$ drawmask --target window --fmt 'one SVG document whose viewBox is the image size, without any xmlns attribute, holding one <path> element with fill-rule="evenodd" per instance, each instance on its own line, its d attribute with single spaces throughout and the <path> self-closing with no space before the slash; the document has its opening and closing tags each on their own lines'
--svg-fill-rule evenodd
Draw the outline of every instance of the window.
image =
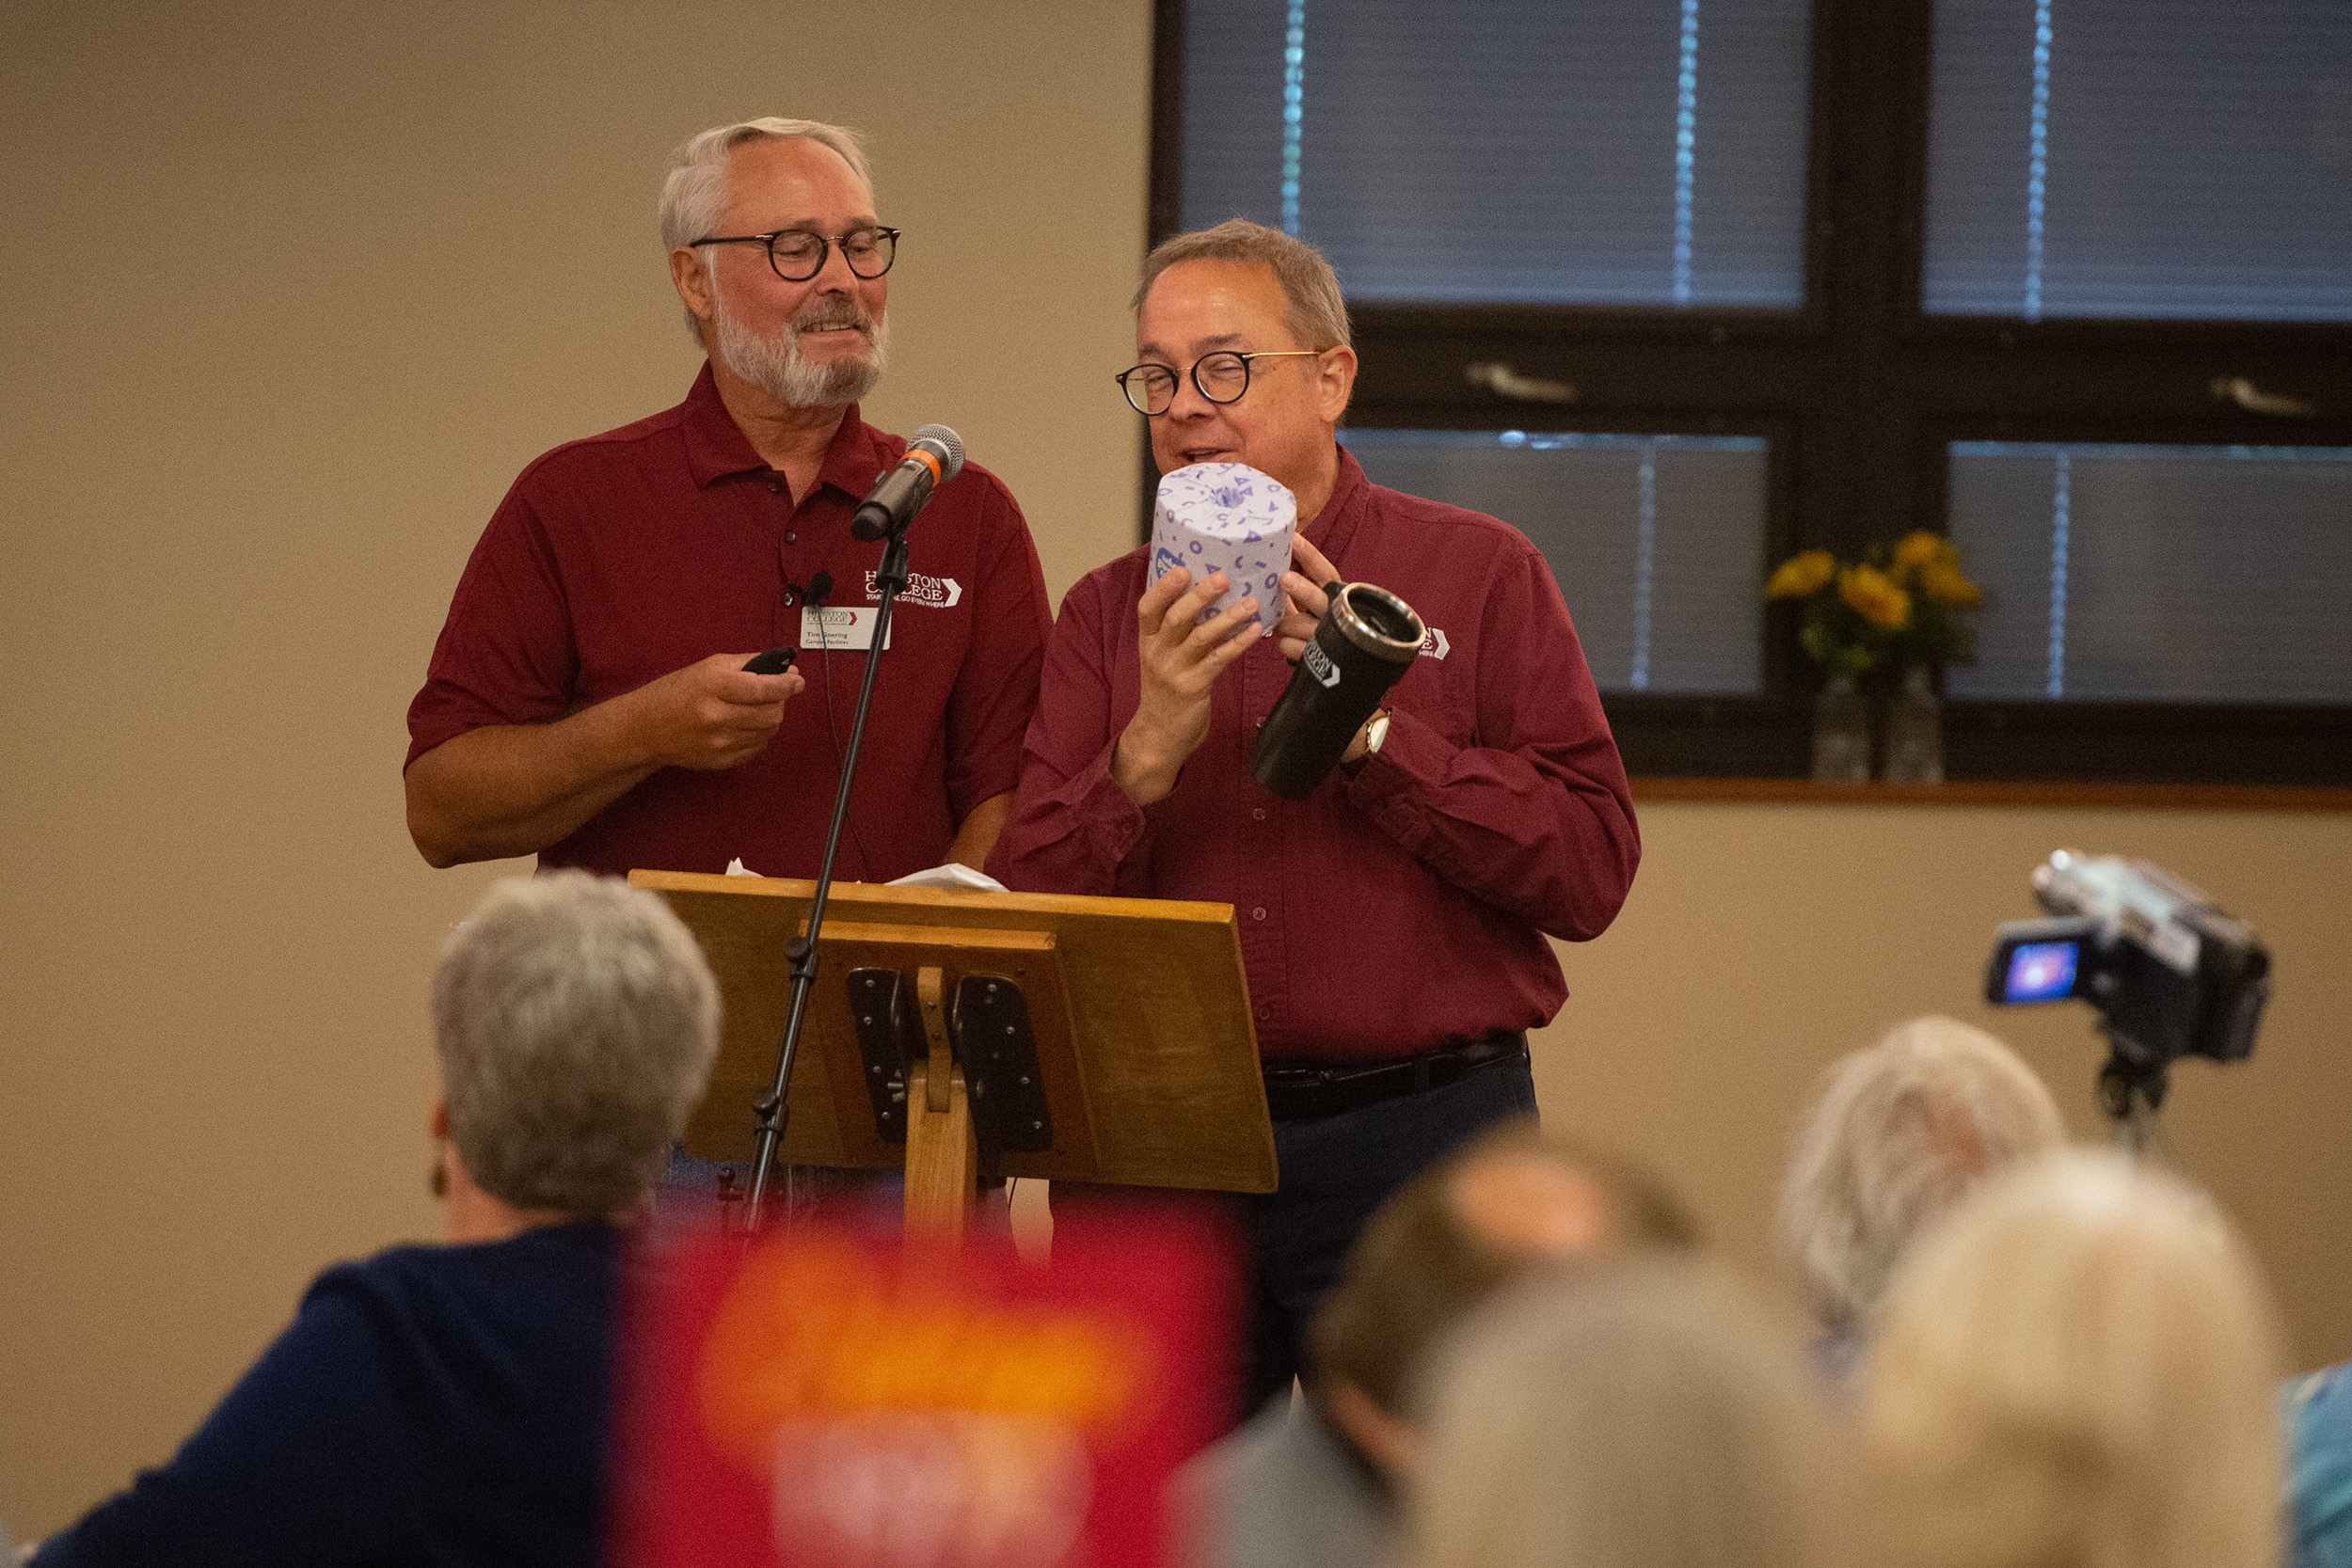
<svg viewBox="0 0 2352 1568">
<path fill-rule="evenodd" d="M 1976 665 L 1949 672 L 1947 690 L 1963 698 L 2352 705 L 2352 449 L 1970 442 L 1949 448 L 1949 531 L 1990 591 Z"/>
<path fill-rule="evenodd" d="M 2352 20 L 2341 0 L 2246 0 L 2224 7 L 2170 0 L 1983 0 L 1935 7 L 1931 53 L 1924 304 L 1929 311 L 1996 316 L 2314 321 L 2352 321 Z"/>
<path fill-rule="evenodd" d="M 1343 8 L 1279 0 L 1191 0 L 1186 14 L 1184 228 L 1204 228 L 1240 213 L 1312 237 L 1342 273 L 1352 300 L 1796 307 L 1802 303 L 1808 20 L 1804 0 L 1749 0 L 1710 12 L 1703 39 L 1698 4 L 1431 5 L 1419 0 L 1352 0 Z"/>
<path fill-rule="evenodd" d="M 1574 564 L 1555 573 L 1597 685 L 1605 694 L 1649 691 L 1754 696 L 1760 689 L 1761 607 L 1755 589 L 1765 570 L 1759 522 L 1765 513 L 1766 443 L 1757 438 L 1351 428 L 1344 441 L 1374 482 L 1419 495 L 1438 496 L 1491 515 L 1525 519 L 1522 529 L 1550 561 Z M 1750 520 L 1745 531 L 1720 528 L 1724 518 Z"/>
<path fill-rule="evenodd" d="M 1363 368 L 1343 437 L 1375 479 L 1509 517 L 1551 555 L 1634 772 L 1802 776 L 1813 681 L 1787 618 L 1757 604 L 1763 572 L 1793 550 L 1947 530 L 1994 593 L 1978 666 L 1947 673 L 1947 769 L 1952 777 L 2347 784 L 2352 774 L 2352 10 L 2337 0 L 2250 0 L 2226 8 L 2174 0 L 1594 0 L 1576 7 L 1388 0 L 1160 0 L 1152 238 L 1238 214 L 1295 230 L 1332 256 L 1349 295 Z"/>
</svg>

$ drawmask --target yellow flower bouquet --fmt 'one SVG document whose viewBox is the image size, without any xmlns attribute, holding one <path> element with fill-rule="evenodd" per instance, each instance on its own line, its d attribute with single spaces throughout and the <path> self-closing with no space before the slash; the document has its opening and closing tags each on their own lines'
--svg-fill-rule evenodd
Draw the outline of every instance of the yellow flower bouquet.
<svg viewBox="0 0 2352 1568">
<path fill-rule="evenodd" d="M 1960 571 L 1957 548 L 1941 534 L 1919 530 L 1891 546 L 1873 545 L 1860 561 L 1842 562 L 1827 549 L 1806 550 L 1780 563 L 1766 585 L 1767 600 L 1795 600 L 1801 607 L 1800 641 L 1809 657 L 1830 674 L 1858 678 L 1882 669 L 1898 670 L 1974 662 L 1974 611 L 1982 602 L 1982 592 Z"/>
</svg>

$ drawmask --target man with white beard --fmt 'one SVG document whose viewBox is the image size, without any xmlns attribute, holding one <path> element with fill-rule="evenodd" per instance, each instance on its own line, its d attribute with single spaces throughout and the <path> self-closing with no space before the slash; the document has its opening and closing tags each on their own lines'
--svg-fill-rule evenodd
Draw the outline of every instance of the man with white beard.
<svg viewBox="0 0 2352 1568">
<path fill-rule="evenodd" d="M 524 469 L 472 552 L 409 719 L 406 818 L 419 851 L 434 865 L 537 853 L 542 866 L 720 872 L 735 858 L 765 876 L 815 876 L 873 628 L 881 545 L 850 538 L 855 505 L 904 452 L 904 441 L 864 424 L 856 408 L 885 363 L 887 281 L 899 232 L 881 224 L 857 134 L 812 121 L 766 119 L 704 131 L 674 153 L 659 211 L 672 277 L 707 361 L 684 403 L 651 419 L 556 449 Z M 996 478 L 970 464 L 939 490 L 910 539 L 913 585 L 900 597 L 862 753 L 838 875 L 879 882 L 948 860 L 980 865 L 1004 821 L 1036 695 L 1050 613 L 1036 553 L 1018 506 Z M 745 672 L 750 657 L 775 645 L 800 649 L 796 666 L 774 675 Z"/>
</svg>

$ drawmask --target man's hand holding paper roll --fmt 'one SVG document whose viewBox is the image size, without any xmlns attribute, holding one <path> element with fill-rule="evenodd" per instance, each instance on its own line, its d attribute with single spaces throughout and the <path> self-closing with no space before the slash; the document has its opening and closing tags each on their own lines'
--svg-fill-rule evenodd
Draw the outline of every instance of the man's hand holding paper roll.
<svg viewBox="0 0 2352 1568">
<path fill-rule="evenodd" d="M 1195 586 L 1186 569 L 1176 566 L 1150 585 L 1137 604 L 1140 692 L 1138 708 L 1120 737 L 1112 758 L 1112 778 L 1140 806 L 1168 795 L 1184 763 L 1206 736 L 1210 717 L 1210 690 L 1218 673 L 1259 640 L 1258 599 L 1248 595 L 1204 623 L 1195 623 L 1230 585 L 1224 572 L 1216 572 Z"/>
</svg>

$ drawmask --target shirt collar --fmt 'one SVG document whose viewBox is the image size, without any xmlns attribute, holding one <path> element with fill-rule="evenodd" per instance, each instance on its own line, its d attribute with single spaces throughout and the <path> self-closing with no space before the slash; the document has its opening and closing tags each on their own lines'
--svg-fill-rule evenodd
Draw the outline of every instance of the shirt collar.
<svg viewBox="0 0 2352 1568">
<path fill-rule="evenodd" d="M 865 498 L 886 468 L 904 455 L 904 441 L 865 424 L 858 404 L 851 404 L 847 409 L 819 469 L 818 484 L 834 486 L 855 499 Z"/>
<path fill-rule="evenodd" d="M 1338 465 L 1332 491 L 1317 516 L 1301 531 L 1324 556 L 1336 563 L 1339 551 L 1343 549 L 1358 522 L 1372 487 L 1360 466 L 1343 445 L 1338 448 Z"/>
<path fill-rule="evenodd" d="M 769 472 L 769 468 L 734 420 L 718 392 L 710 365 L 707 360 L 680 409 L 690 471 L 698 488 L 737 474 Z M 887 465 L 901 454 L 887 450 L 892 438 L 864 424 L 858 404 L 849 405 L 820 467 L 818 481 L 863 498 Z"/>
</svg>

